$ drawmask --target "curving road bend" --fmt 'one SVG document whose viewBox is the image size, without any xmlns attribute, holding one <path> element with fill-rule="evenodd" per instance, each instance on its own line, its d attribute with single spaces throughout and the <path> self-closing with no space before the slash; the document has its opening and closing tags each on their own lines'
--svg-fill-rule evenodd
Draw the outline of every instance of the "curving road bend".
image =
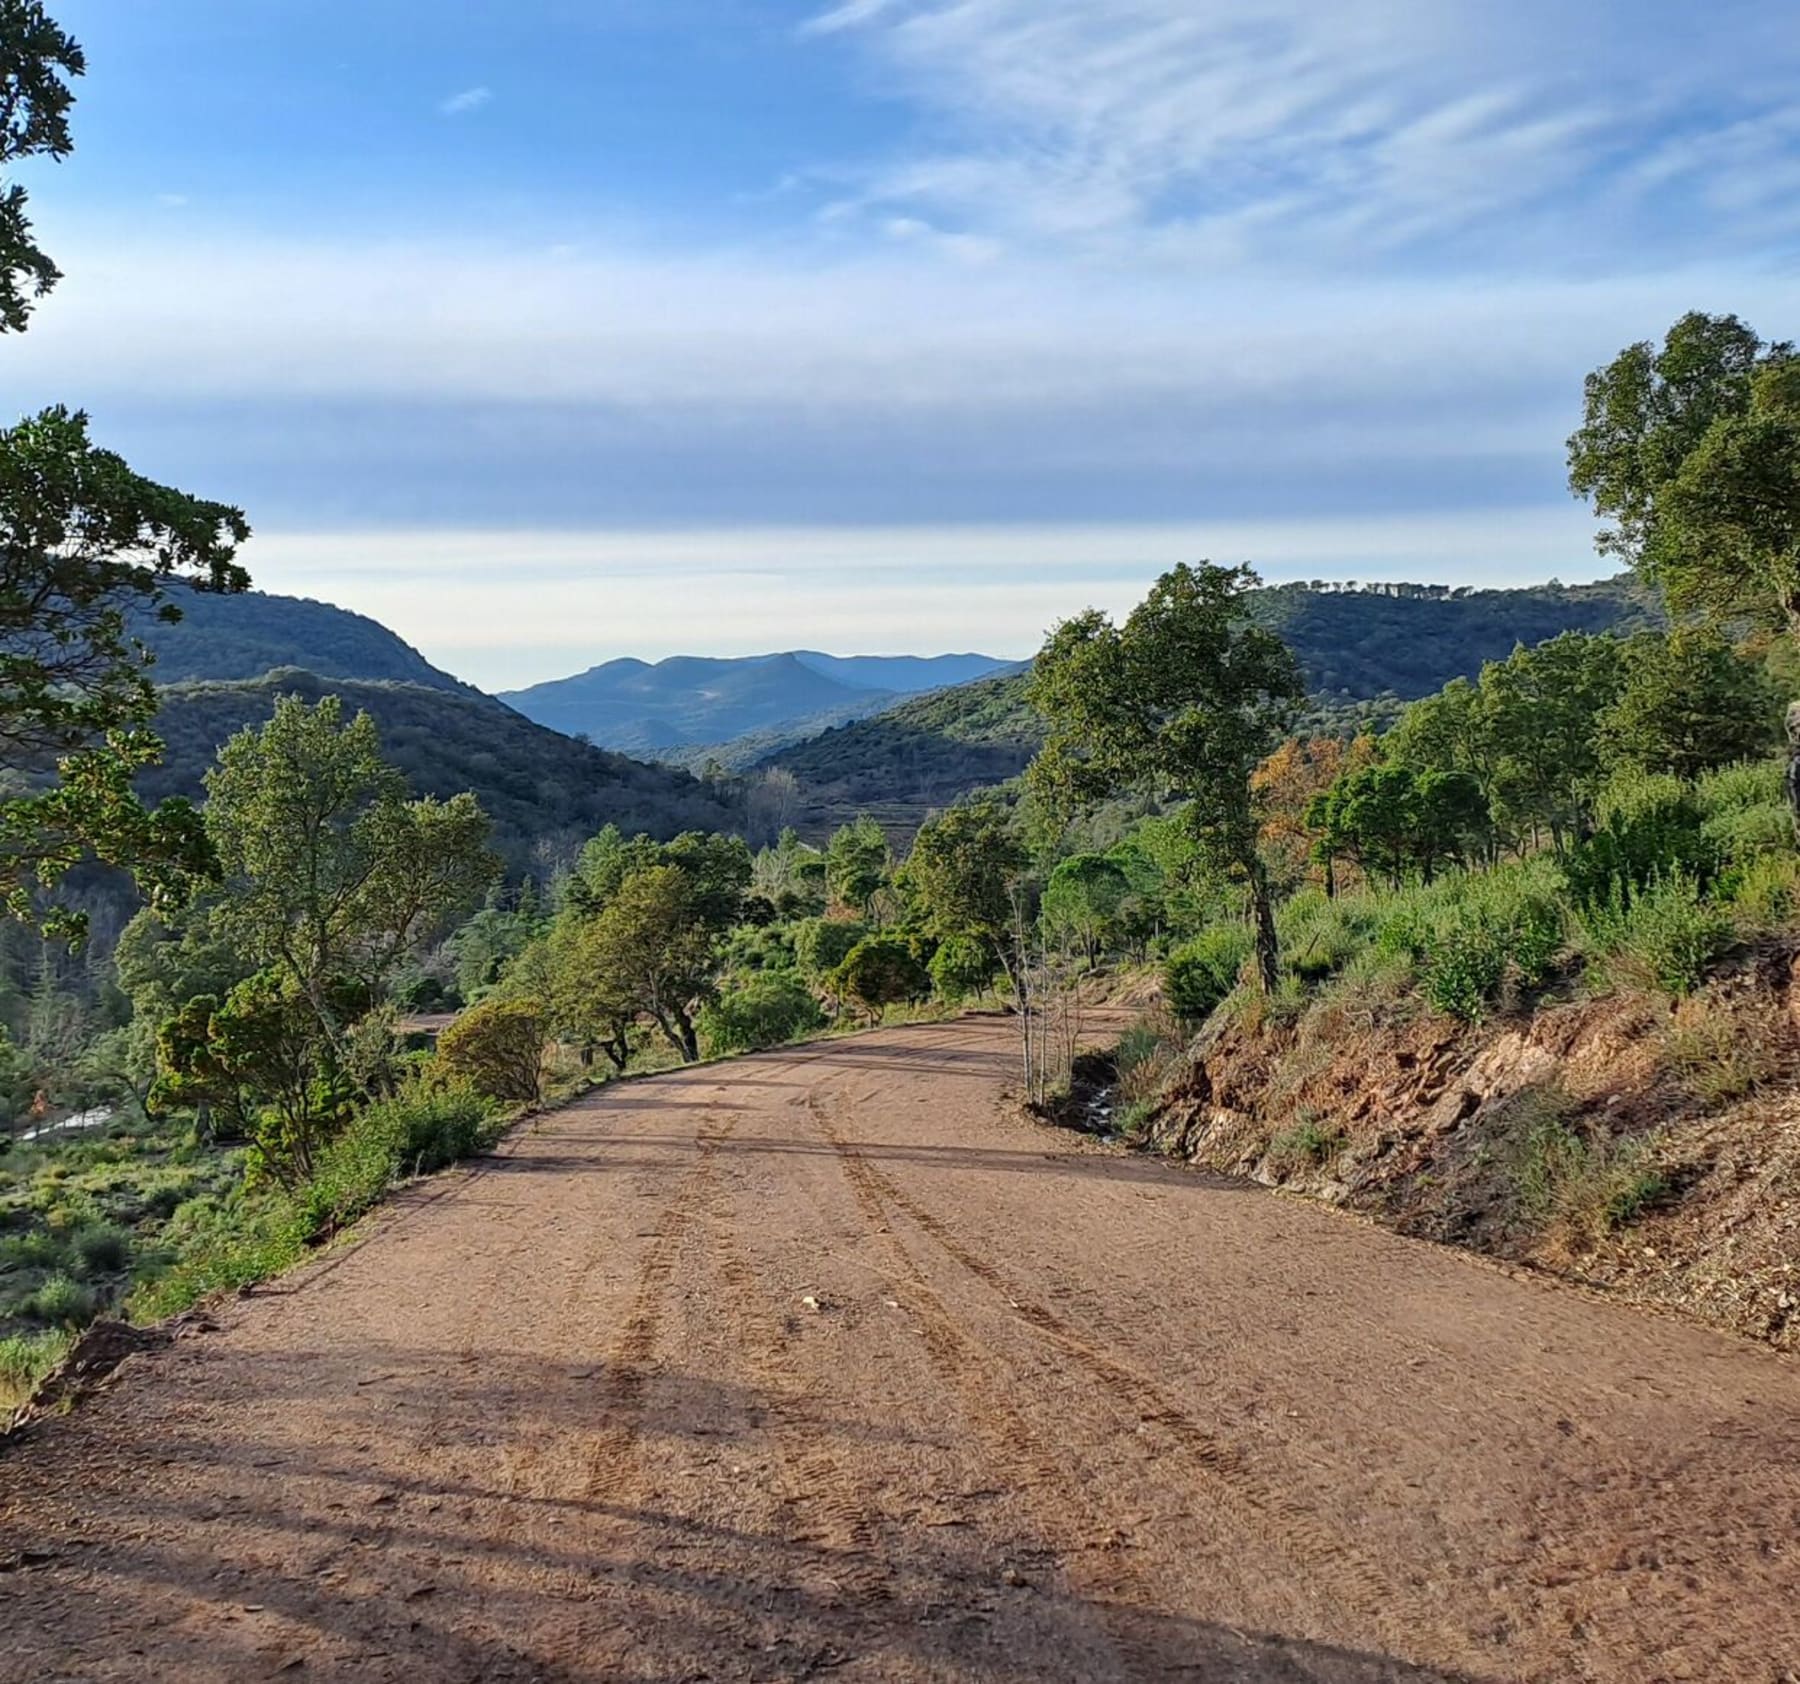
<svg viewBox="0 0 1800 1684">
<path fill-rule="evenodd" d="M 973 1019 L 777 1053 L 612 1088 L 524 1129 L 491 1161 L 413 1190 L 355 1246 L 222 1312 L 223 1330 L 134 1359 L 96 1399 L 0 1454 L 0 1679 L 544 1681 L 882 1680 L 1615 1681 L 1800 1679 L 1800 1367 L 1714 1333 L 1522 1279 L 1303 1204 L 1093 1145 L 1002 1114 L 1013 1044 L 1004 1021 Z"/>
</svg>

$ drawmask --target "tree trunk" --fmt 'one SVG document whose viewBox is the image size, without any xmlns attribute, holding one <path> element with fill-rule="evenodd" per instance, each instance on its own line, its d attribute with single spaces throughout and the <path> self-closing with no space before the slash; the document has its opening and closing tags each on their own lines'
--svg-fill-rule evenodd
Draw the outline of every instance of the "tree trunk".
<svg viewBox="0 0 1800 1684">
<path fill-rule="evenodd" d="M 1789 705 L 1786 715 L 1786 731 L 1789 755 L 1786 776 L 1786 789 L 1796 840 L 1800 843 L 1800 700 Z"/>
<path fill-rule="evenodd" d="M 1248 862 L 1248 876 L 1259 976 L 1264 995 L 1273 996 L 1279 985 L 1279 944 L 1275 921 L 1274 904 L 1266 869 L 1259 855 Z"/>
</svg>

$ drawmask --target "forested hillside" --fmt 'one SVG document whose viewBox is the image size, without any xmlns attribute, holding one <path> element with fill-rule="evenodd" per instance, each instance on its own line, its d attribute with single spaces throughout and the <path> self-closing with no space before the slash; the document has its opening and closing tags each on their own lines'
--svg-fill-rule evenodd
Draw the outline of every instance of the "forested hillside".
<svg viewBox="0 0 1800 1684">
<path fill-rule="evenodd" d="M 1580 586 L 1549 585 L 1513 590 L 1454 591 L 1445 587 L 1394 585 L 1355 588 L 1301 584 L 1260 588 L 1249 595 L 1251 618 L 1283 638 L 1299 660 L 1312 704 L 1308 722 L 1316 730 L 1344 730 L 1391 721 L 1400 704 L 1430 693 L 1455 677 L 1474 677 L 1484 663 L 1566 631 L 1627 633 L 1665 623 L 1655 597 L 1627 578 Z M 915 698 L 772 754 L 762 764 L 787 770 L 800 781 L 815 829 L 867 810 L 895 829 L 916 825 L 929 810 L 1022 772 L 1042 741 L 1043 726 L 1026 700 L 1026 675 L 1014 673 Z"/>
<path fill-rule="evenodd" d="M 197 680 L 252 680 L 276 668 L 298 668 L 329 678 L 401 682 L 467 694 L 475 691 L 434 666 L 384 624 L 321 601 L 255 592 L 230 595 L 204 593 L 178 586 L 169 599 L 182 612 L 179 622 L 164 622 L 145 606 L 136 607 L 131 618 L 132 631 L 155 655 L 153 678 L 161 685 Z"/>
<path fill-rule="evenodd" d="M 348 711 L 366 710 L 376 722 L 385 756 L 402 771 L 417 794 L 444 796 L 471 790 L 494 821 L 496 844 L 517 865 L 533 851 L 572 846 L 608 822 L 664 838 L 689 828 L 732 829 L 739 822 L 736 813 L 707 785 L 680 769 L 644 764 L 539 727 L 491 697 L 410 683 L 331 679 L 288 667 L 247 682 L 178 684 L 165 688 L 155 726 L 168 744 L 165 764 L 142 775 L 141 786 L 154 799 L 177 793 L 197 799 L 203 792 L 202 778 L 218 747 L 237 731 L 270 718 L 278 695 L 341 696 Z"/>
</svg>

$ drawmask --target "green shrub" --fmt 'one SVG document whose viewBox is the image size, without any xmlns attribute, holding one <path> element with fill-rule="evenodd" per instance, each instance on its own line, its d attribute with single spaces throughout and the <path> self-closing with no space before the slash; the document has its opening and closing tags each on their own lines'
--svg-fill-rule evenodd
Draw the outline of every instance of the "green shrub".
<svg viewBox="0 0 1800 1684">
<path fill-rule="evenodd" d="M 1790 849 L 1764 853 L 1728 874 L 1719 885 L 1730 906 L 1739 931 L 1748 936 L 1770 933 L 1789 926 L 1800 912 L 1800 858 Z M 1791 836 L 1791 823 L 1784 809 L 1783 818 Z"/>
<path fill-rule="evenodd" d="M 716 1055 L 778 1045 L 821 1028 L 825 1018 L 812 992 L 794 971 L 772 970 L 754 974 L 701 1010 L 697 1026 L 707 1053 Z"/>
<path fill-rule="evenodd" d="M 90 1277 L 121 1272 L 129 1267 L 132 1255 L 131 1236 L 119 1228 L 108 1224 L 98 1224 L 78 1230 L 73 1237 L 73 1249 L 83 1274 Z"/>
<path fill-rule="evenodd" d="M 27 1400 L 40 1382 L 67 1353 L 73 1342 L 73 1334 L 67 1329 L 47 1329 L 16 1334 L 0 1340 L 0 1410 L 10 1410 Z"/>
<path fill-rule="evenodd" d="M 1205 1019 L 1232 992 L 1253 945 L 1249 930 L 1238 923 L 1218 923 L 1207 928 L 1171 953 L 1164 967 L 1164 995 L 1171 1011 L 1190 1024 Z"/>
<path fill-rule="evenodd" d="M 932 980 L 906 940 L 894 936 L 870 935 L 857 942 L 833 975 L 833 986 L 840 993 L 857 1002 L 870 1014 L 878 1014 L 887 1005 L 928 997 Z"/>
<path fill-rule="evenodd" d="M 294 1208 L 301 1238 L 308 1240 L 337 1230 L 372 1208 L 397 1180 L 441 1169 L 482 1149 L 490 1140 L 491 1108 L 482 1094 L 466 1080 L 436 1085 L 415 1081 L 394 1097 L 369 1104 L 323 1152 L 313 1179 L 295 1195 Z"/>
<path fill-rule="evenodd" d="M 1466 913 L 1429 937 L 1422 982 L 1427 997 L 1437 1009 L 1467 1022 L 1480 1020 L 1503 980 L 1507 958 L 1507 935 L 1479 910 Z"/>
<path fill-rule="evenodd" d="M 1677 997 L 1691 993 L 1730 944 L 1735 933 L 1729 913 L 1709 902 L 1695 878 L 1678 870 L 1637 890 L 1616 882 L 1607 901 L 1584 911 L 1584 921 L 1602 950 L 1631 980 L 1660 988 Z"/>
<path fill-rule="evenodd" d="M 541 1092 L 545 1021 L 542 1003 L 529 997 L 489 1000 L 463 1012 L 439 1037 L 436 1066 L 448 1077 L 467 1081 L 480 1093 L 499 1101 L 535 1102 Z"/>
<path fill-rule="evenodd" d="M 1571 896 L 1579 909 L 1604 905 L 1622 888 L 1627 893 L 1641 889 L 1653 881 L 1681 871 L 1701 882 L 1709 881 L 1719 866 L 1718 849 L 1705 833 L 1703 812 L 1695 798 L 1679 780 L 1666 775 L 1622 773 L 1609 784 L 1599 804 L 1600 825 L 1593 835 L 1571 849 L 1563 865 Z"/>
<path fill-rule="evenodd" d="M 22 1313 L 30 1319 L 46 1323 L 75 1327 L 83 1326 L 93 1318 L 98 1302 L 91 1289 L 65 1274 L 57 1274 L 50 1277 L 23 1304 Z"/>
<path fill-rule="evenodd" d="M 1694 782 L 1694 797 L 1702 812 L 1710 819 L 1730 812 L 1771 805 L 1785 806 L 1785 763 L 1778 759 L 1735 764 L 1704 773 Z"/>
</svg>

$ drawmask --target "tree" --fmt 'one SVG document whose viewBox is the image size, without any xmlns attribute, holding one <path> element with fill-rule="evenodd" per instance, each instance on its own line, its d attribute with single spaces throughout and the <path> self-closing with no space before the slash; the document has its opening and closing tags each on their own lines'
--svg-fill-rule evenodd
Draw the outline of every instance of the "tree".
<svg viewBox="0 0 1800 1684">
<path fill-rule="evenodd" d="M 143 727 L 157 709 L 145 654 L 127 630 L 126 605 L 158 602 L 164 618 L 178 618 L 177 606 L 162 599 L 171 579 L 216 591 L 242 590 L 248 578 L 231 558 L 249 531 L 239 511 L 201 501 L 136 475 L 115 455 L 89 444 L 86 418 L 57 408 L 0 432 L 0 760 L 39 779 L 55 764 L 55 781 L 0 798 L 0 899 L 11 916 L 30 920 L 37 893 L 54 888 L 88 851 L 136 873 L 153 902 L 173 902 L 210 868 L 200 819 L 184 800 L 148 810 L 131 789 L 134 774 L 160 760 L 162 743 Z M 48 923 L 57 932 L 78 937 L 85 927 L 78 914 L 53 912 Z"/>
<path fill-rule="evenodd" d="M 885 1005 L 927 997 L 931 988 L 931 976 L 919 961 L 908 942 L 897 937 L 876 934 L 865 937 L 848 954 L 833 977 L 835 990 L 861 1005 L 872 1021 L 878 1019 Z"/>
<path fill-rule="evenodd" d="M 1121 914 L 1130 895 L 1130 883 L 1121 864 L 1100 854 L 1080 854 L 1061 861 L 1051 873 L 1043 898 L 1042 915 L 1047 931 L 1076 941 L 1091 965 L 1113 937 Z"/>
<path fill-rule="evenodd" d="M 1646 341 L 1629 347 L 1587 378 L 1584 423 L 1569 440 L 1569 485 L 1615 524 L 1596 538 L 1601 551 L 1619 554 L 1664 591 L 1671 608 L 1714 616 L 1765 615 L 1800 633 L 1800 360 L 1790 342 L 1768 343 L 1736 317 L 1689 313 L 1671 327 L 1660 350 Z M 1789 797 L 1800 829 L 1800 703 L 1789 709 Z"/>
<path fill-rule="evenodd" d="M 887 839 L 879 824 L 867 815 L 858 815 L 854 822 L 839 828 L 831 838 L 826 851 L 826 878 L 830 892 L 840 904 L 859 913 L 865 920 L 870 917 L 874 898 L 886 880 L 890 862 Z"/>
<path fill-rule="evenodd" d="M 225 744 L 208 776 L 206 824 L 227 881 L 213 916 L 247 956 L 278 969 L 313 1006 L 322 1033 L 335 1045 L 344 1029 L 333 1004 L 335 984 L 353 976 L 377 994 L 412 943 L 435 921 L 476 901 L 499 867 L 486 845 L 487 820 L 472 796 L 408 801 L 402 776 L 382 759 L 374 723 L 363 713 L 345 725 L 339 700 L 328 695 L 314 707 L 293 696 L 281 698 L 265 726 L 245 730 Z"/>
<path fill-rule="evenodd" d="M 607 908 L 595 919 L 587 950 L 597 986 L 632 1001 L 635 1009 L 652 1019 L 673 1048 L 688 1062 L 699 1057 L 695 1013 L 713 995 L 716 978 L 715 935 L 703 918 L 704 895 L 680 867 L 662 863 L 627 876 Z"/>
<path fill-rule="evenodd" d="M 49 18 L 39 0 L 0 0 L 0 167 L 34 155 L 61 161 L 73 147 L 67 119 L 75 97 L 67 79 L 85 73 L 85 59 L 80 47 Z M 14 182 L 0 192 L 0 331 L 24 331 L 34 298 L 43 297 L 61 277 L 55 265 L 37 244 L 26 214 L 27 196 L 23 187 Z"/>
<path fill-rule="evenodd" d="M 121 458 L 90 443 L 85 416 L 57 406 L 0 432 L 0 762 L 25 780 L 0 793 L 0 908 L 18 920 L 42 919 L 48 931 L 75 940 L 86 930 L 80 914 L 42 901 L 89 851 L 134 873 L 153 902 L 173 903 L 210 865 L 199 820 L 185 802 L 147 811 L 132 789 L 132 775 L 160 758 L 161 744 L 144 727 L 156 709 L 141 647 L 126 633 L 126 607 L 157 603 L 164 618 L 179 617 L 163 590 L 176 579 L 206 590 L 242 590 L 248 579 L 232 558 L 249 531 L 239 510 L 194 498 L 133 473 Z M 86 68 L 80 47 L 49 18 L 39 0 L 0 0 L 0 167 L 37 155 L 59 161 L 70 152 L 71 80 Z M 34 302 L 53 286 L 60 273 L 33 236 L 24 188 L 15 182 L 0 189 L 0 332 L 24 330 Z"/>
<path fill-rule="evenodd" d="M 1414 871 L 1428 883 L 1445 862 L 1465 863 L 1489 828 L 1487 808 L 1475 779 L 1467 772 L 1432 770 L 1418 773 L 1401 766 L 1375 765 L 1343 775 L 1308 807 L 1308 823 L 1318 834 L 1318 852 L 1327 862 L 1348 855 L 1369 876 L 1383 876 L 1397 889 Z"/>
<path fill-rule="evenodd" d="M 1762 665 L 1739 654 L 1715 627 L 1690 625 L 1668 635 L 1644 633 L 1627 640 L 1622 649 L 1623 683 L 1616 699 L 1600 716 L 1599 730 L 1604 758 L 1648 772 L 1666 772 L 1688 780 L 1707 770 L 1764 754 L 1779 738 L 1780 701 L 1772 681 Z"/>
<path fill-rule="evenodd" d="M 1036 660 L 1028 692 L 1050 726 L 1044 747 L 1027 774 L 1031 785 L 1060 803 L 1073 803 L 1137 785 L 1160 798 L 1183 800 L 1185 821 L 1211 860 L 1246 884 L 1253 912 L 1260 977 L 1271 992 L 1280 979 L 1272 886 L 1258 846 L 1260 818 L 1252 775 L 1286 733 L 1304 692 L 1297 663 L 1282 640 L 1253 621 L 1244 594 L 1259 582 L 1252 569 L 1207 563 L 1167 572 L 1120 627 L 1096 610 L 1059 625 Z"/>
<path fill-rule="evenodd" d="M 868 932 L 868 926 L 858 921 L 815 917 L 804 921 L 795 927 L 794 946 L 796 963 L 804 974 L 813 979 L 823 979 L 837 968 L 850 951 Z"/>
<path fill-rule="evenodd" d="M 624 1071 L 630 1056 L 630 1032 L 640 1009 L 625 977 L 605 968 L 604 937 L 600 938 L 601 951 L 596 952 L 596 921 L 560 918 L 543 941 L 533 947 L 544 954 L 543 993 L 550 1030 L 577 1046 L 586 1065 L 596 1049 L 604 1052 L 616 1071 Z"/>
<path fill-rule="evenodd" d="M 933 990 L 943 1000 L 953 1005 L 980 994 L 991 986 L 999 969 L 995 955 L 990 945 L 966 933 L 941 938 L 927 966 Z"/>
<path fill-rule="evenodd" d="M 903 881 L 924 914 L 927 929 L 942 941 L 964 936 L 982 944 L 1013 982 L 1016 996 L 1023 1004 L 1022 897 L 1027 887 L 1028 853 L 1010 828 L 1004 808 L 990 798 L 952 809 L 921 827 L 903 869 Z"/>
<path fill-rule="evenodd" d="M 1567 632 L 1530 649 L 1520 648 L 1504 661 L 1486 663 L 1479 679 L 1479 729 L 1494 761 L 1489 795 L 1498 813 L 1533 831 L 1547 827 L 1559 854 L 1591 826 L 1593 800 L 1603 776 L 1598 731 L 1599 719 L 1616 698 L 1620 683 L 1620 645 L 1615 639 Z"/>
</svg>

